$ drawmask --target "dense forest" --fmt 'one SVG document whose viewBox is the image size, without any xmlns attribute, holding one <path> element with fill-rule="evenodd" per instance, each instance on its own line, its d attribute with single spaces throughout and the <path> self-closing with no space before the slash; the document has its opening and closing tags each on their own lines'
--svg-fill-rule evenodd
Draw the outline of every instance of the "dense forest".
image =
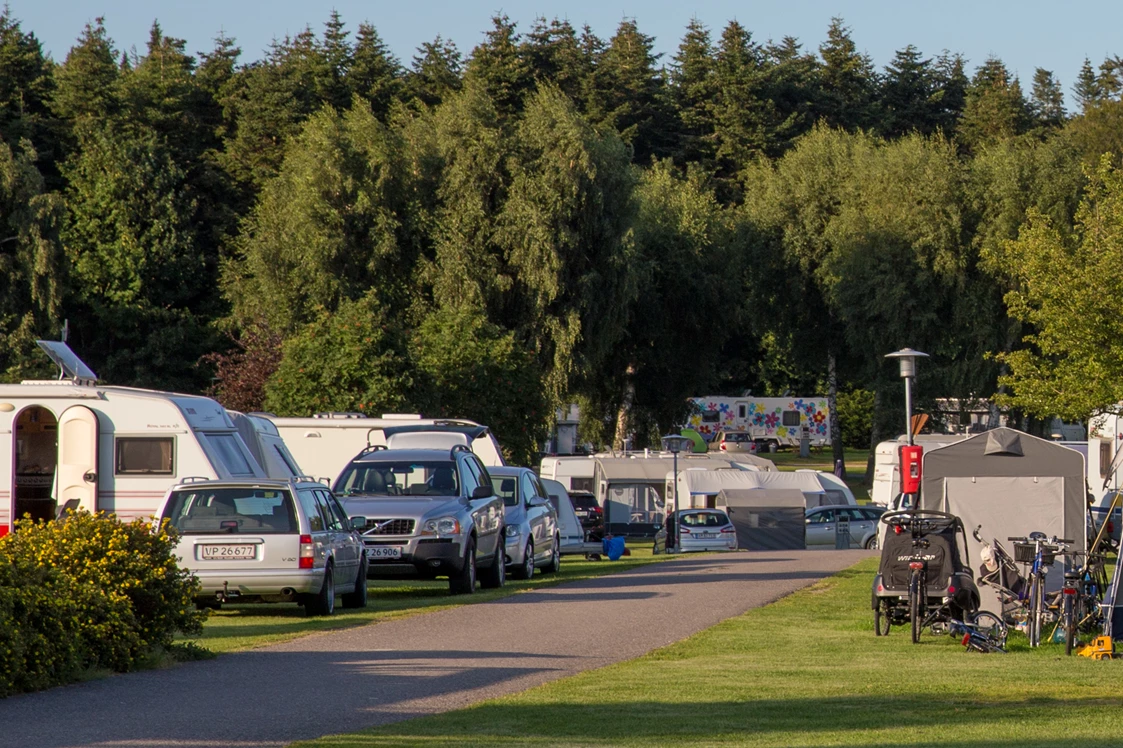
<svg viewBox="0 0 1123 748">
<path fill-rule="evenodd" d="M 39 40 L 5 10 L 0 18 L 0 375 L 6 381 L 52 375 L 32 341 L 69 330 L 69 343 L 107 383 L 213 394 L 229 408 L 302 415 L 328 410 L 464 416 L 490 424 L 514 457 L 529 459 L 545 437 L 556 405 L 580 402 L 588 440 L 606 444 L 634 432 L 638 445 L 682 422 L 687 397 L 706 393 L 837 394 L 844 441 L 864 445 L 895 428 L 902 388 L 885 353 L 907 346 L 928 352 L 918 383 L 919 399 L 995 397 L 1021 418 L 1080 417 L 1123 398 L 1123 338 L 1117 300 L 1123 299 L 1123 151 L 1123 59 L 1086 60 L 1072 91 L 1079 110 L 1067 112 L 1061 82 L 1040 68 L 1026 90 L 998 58 L 972 66 L 955 52 L 931 56 L 905 45 L 882 71 L 858 50 L 841 18 L 832 21 L 816 51 L 791 38 L 762 41 L 734 20 L 718 32 L 693 21 L 670 60 L 653 53 L 653 39 L 628 19 L 607 39 L 559 20 L 541 19 L 522 31 L 502 15 L 467 55 L 440 37 L 421 45 L 408 63 L 395 58 L 369 23 L 352 30 L 334 12 L 323 27 L 275 42 L 263 60 L 243 62 L 236 40 L 219 36 L 211 51 L 193 55 L 155 23 L 144 53 L 117 50 L 101 19 L 85 28 L 61 63 L 44 56 Z"/>
</svg>

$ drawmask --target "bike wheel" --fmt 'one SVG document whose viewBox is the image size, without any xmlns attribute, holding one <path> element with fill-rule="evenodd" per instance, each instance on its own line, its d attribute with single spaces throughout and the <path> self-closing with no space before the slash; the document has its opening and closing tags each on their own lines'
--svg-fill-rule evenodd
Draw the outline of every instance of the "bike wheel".
<svg viewBox="0 0 1123 748">
<path fill-rule="evenodd" d="M 1064 599 L 1062 618 L 1065 640 L 1065 654 L 1070 656 L 1075 645 L 1078 619 L 1075 607 L 1074 595 L 1065 594 Z"/>
<path fill-rule="evenodd" d="M 875 626 L 875 635 L 880 636 L 886 636 L 889 634 L 891 625 L 890 612 L 890 606 L 888 600 L 880 600 L 875 610 L 874 616 Z"/>
<path fill-rule="evenodd" d="M 910 580 L 909 593 L 909 603 L 912 643 L 919 643 L 923 613 L 926 607 L 921 600 L 924 591 L 919 572 L 913 572 Z"/>
<path fill-rule="evenodd" d="M 1029 603 L 1029 615 L 1027 623 L 1027 633 L 1031 647 L 1036 647 L 1040 645 L 1040 639 L 1043 620 L 1043 584 L 1040 578 L 1035 577 L 1031 583 Z"/>
<path fill-rule="evenodd" d="M 977 631 L 999 646 L 1004 647 L 1008 633 L 1008 629 L 1006 624 L 1001 617 L 989 611 L 982 610 L 975 613 L 971 621 Z"/>
</svg>

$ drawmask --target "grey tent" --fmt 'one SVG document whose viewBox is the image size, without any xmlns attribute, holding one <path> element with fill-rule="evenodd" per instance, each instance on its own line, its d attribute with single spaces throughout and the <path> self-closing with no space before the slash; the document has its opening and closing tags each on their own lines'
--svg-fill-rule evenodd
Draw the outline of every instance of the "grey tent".
<svg viewBox="0 0 1123 748">
<path fill-rule="evenodd" d="M 726 510 L 737 531 L 738 548 L 748 550 L 789 550 L 806 548 L 805 537 L 805 514 L 806 502 L 803 492 L 794 488 L 769 488 L 765 489 L 722 489 L 717 496 L 717 506 Z"/>
<path fill-rule="evenodd" d="M 987 540 L 997 539 L 1013 557 L 1014 551 L 1007 538 L 1040 531 L 1048 536 L 1073 539 L 1076 550 L 1083 550 L 1086 545 L 1085 519 L 1086 499 L 1084 457 L 1079 452 L 1010 428 L 1000 428 L 924 453 L 923 462 L 920 508 L 950 512 L 960 517 L 967 532 L 968 562 L 978 577 L 980 544 L 971 537 L 972 531 L 981 524 L 980 534 Z M 980 586 L 983 608 L 998 612 L 1000 608 L 998 597 L 990 587 Z M 1046 577 L 1047 589 L 1060 589 L 1063 559 L 1058 555 L 1055 567 Z"/>
</svg>

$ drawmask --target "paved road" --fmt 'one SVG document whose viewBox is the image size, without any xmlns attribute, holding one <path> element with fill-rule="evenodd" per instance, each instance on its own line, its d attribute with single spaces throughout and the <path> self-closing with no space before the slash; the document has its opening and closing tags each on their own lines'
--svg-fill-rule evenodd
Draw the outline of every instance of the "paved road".
<svg viewBox="0 0 1123 748">
<path fill-rule="evenodd" d="M 781 597 L 870 555 L 869 551 L 792 551 L 743 553 L 697 558 L 682 558 L 621 573 L 395 621 L 305 637 L 300 640 L 165 670 L 132 674 L 0 700 L 0 745 L 24 748 L 155 748 L 271 747 L 457 708 L 639 655 Z"/>
</svg>

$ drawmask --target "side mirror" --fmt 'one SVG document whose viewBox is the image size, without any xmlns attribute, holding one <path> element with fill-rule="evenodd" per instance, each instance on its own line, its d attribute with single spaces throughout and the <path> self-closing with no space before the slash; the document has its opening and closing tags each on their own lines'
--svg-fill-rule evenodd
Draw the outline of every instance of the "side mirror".
<svg viewBox="0 0 1123 748">
<path fill-rule="evenodd" d="M 526 502 L 528 507 L 539 507 L 547 505 L 547 501 L 541 497 L 537 496 L 533 496 Z"/>
<path fill-rule="evenodd" d="M 365 516 L 350 516 L 351 529 L 356 530 L 361 532 L 366 529 L 367 519 Z"/>
<path fill-rule="evenodd" d="M 471 496 L 472 499 L 484 499 L 494 496 L 494 490 L 492 486 L 488 485 L 481 485 L 474 489 Z"/>
<path fill-rule="evenodd" d="M 811 519 L 809 518 L 805 518 L 805 524 L 811 524 Z"/>
</svg>

